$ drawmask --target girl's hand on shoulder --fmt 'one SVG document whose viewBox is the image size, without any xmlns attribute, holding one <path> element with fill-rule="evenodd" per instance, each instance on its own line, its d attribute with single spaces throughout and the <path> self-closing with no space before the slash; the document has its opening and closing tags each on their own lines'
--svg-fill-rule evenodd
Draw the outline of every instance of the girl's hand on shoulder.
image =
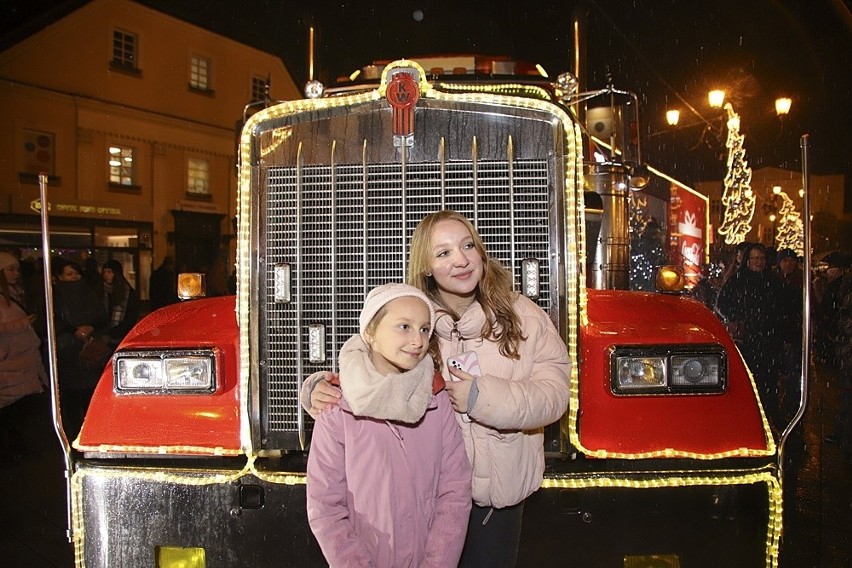
<svg viewBox="0 0 852 568">
<path fill-rule="evenodd" d="M 445 388 L 451 401 L 454 411 L 461 413 L 468 413 L 469 396 L 471 388 L 473 384 L 474 376 L 462 370 L 450 367 L 448 370 L 451 376 L 451 381 L 445 381 Z"/>
<path fill-rule="evenodd" d="M 339 405 L 340 399 L 342 395 L 340 389 L 331 383 L 335 379 L 335 375 L 330 371 L 326 372 L 324 380 L 318 382 L 311 393 L 310 404 L 311 402 L 311 414 L 320 414 L 326 410 L 330 410 Z"/>
</svg>

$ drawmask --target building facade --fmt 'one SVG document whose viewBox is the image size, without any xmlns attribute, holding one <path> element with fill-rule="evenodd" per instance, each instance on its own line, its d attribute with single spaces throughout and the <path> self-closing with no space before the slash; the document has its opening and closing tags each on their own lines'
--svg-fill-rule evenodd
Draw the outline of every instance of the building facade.
<svg viewBox="0 0 852 568">
<path fill-rule="evenodd" d="M 300 98 L 300 92 L 280 58 L 127 0 L 94 0 L 0 53 L 0 247 L 19 248 L 23 257 L 41 256 L 41 238 L 39 173 L 47 174 L 47 199 L 50 215 L 50 247 L 54 253 L 78 259 L 93 255 L 100 264 L 112 257 L 123 263 L 127 277 L 145 300 L 150 272 L 168 255 L 174 257 L 179 269 L 230 274 L 234 257 L 231 242 L 236 203 L 236 146 L 246 104 Z"/>
</svg>

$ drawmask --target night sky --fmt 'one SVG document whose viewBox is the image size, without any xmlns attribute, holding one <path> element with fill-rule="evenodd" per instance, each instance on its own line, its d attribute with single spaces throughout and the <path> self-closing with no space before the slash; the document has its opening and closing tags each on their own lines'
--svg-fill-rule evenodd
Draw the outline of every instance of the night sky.
<svg viewBox="0 0 852 568">
<path fill-rule="evenodd" d="M 552 77 L 571 68 L 573 39 L 570 25 L 575 13 L 583 14 L 586 25 L 587 89 L 603 88 L 610 77 L 616 88 L 638 92 L 642 104 L 645 159 L 688 183 L 725 177 L 724 147 L 710 137 L 701 138 L 702 126 L 689 126 L 673 131 L 665 125 L 664 112 L 668 105 L 680 107 L 682 126 L 721 116 L 707 106 L 706 94 L 712 87 L 725 88 L 742 119 L 747 157 L 752 167 L 774 166 L 797 170 L 801 168 L 800 135 L 810 133 L 812 173 L 844 173 L 847 177 L 847 205 L 852 204 L 850 192 L 852 129 L 852 78 L 849 61 L 852 50 L 852 16 L 843 0 L 718 0 L 700 3 L 676 0 L 593 0 L 582 3 L 570 0 L 537 4 L 515 0 L 398 1 L 186 0 L 140 0 L 144 4 L 242 42 L 280 55 L 300 87 L 307 78 L 308 27 L 314 25 L 317 35 L 315 75 L 327 83 L 376 59 L 393 59 L 431 53 L 471 53 L 509 55 L 541 64 Z M 1 34 L 52 6 L 68 2 L 5 0 Z M 792 114 L 781 122 L 774 114 L 774 98 L 783 95 L 793 98 Z M 702 117 L 689 112 L 691 105 Z"/>
</svg>

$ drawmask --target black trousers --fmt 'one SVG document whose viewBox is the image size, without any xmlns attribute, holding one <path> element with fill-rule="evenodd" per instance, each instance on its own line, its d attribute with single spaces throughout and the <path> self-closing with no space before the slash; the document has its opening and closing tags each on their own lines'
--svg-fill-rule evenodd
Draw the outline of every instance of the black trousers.
<svg viewBox="0 0 852 568">
<path fill-rule="evenodd" d="M 459 566 L 461 568 L 513 568 L 516 563 L 521 533 L 524 501 L 516 505 L 500 509 L 472 505 L 465 543 Z"/>
</svg>

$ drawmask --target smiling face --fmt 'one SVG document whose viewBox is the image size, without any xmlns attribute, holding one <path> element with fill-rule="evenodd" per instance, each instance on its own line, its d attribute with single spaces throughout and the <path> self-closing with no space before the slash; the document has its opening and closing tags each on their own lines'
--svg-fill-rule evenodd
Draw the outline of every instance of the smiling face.
<svg viewBox="0 0 852 568">
<path fill-rule="evenodd" d="M 457 220 L 448 219 L 440 221 L 434 225 L 431 236 L 432 258 L 431 273 L 437 286 L 439 295 L 445 304 L 460 313 L 473 301 L 477 287 L 484 274 L 484 261 L 468 228 Z"/>
<path fill-rule="evenodd" d="M 377 371 L 384 373 L 400 373 L 415 368 L 428 352 L 431 333 L 429 308 L 420 298 L 409 296 L 403 296 L 390 301 L 379 310 L 365 330 L 365 334 L 370 350 L 370 358 Z"/>
<path fill-rule="evenodd" d="M 757 247 L 755 247 L 750 250 L 747 262 L 747 267 L 754 272 L 762 272 L 766 266 L 766 255 L 764 251 Z"/>
</svg>

